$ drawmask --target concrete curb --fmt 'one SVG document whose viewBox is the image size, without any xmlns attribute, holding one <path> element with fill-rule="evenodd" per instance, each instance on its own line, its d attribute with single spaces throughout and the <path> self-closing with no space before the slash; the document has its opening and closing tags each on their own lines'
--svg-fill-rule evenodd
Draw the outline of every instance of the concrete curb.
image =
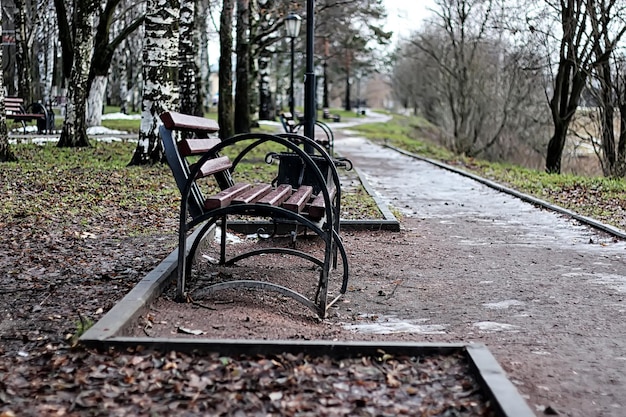
<svg viewBox="0 0 626 417">
<path fill-rule="evenodd" d="M 435 160 L 431 159 L 385 144 L 384 146 L 405 155 L 431 164 L 474 180 L 496 190 L 516 197 L 524 201 L 549 210 L 566 215 L 580 222 L 610 234 L 611 235 L 622 239 L 626 239 L 626 231 L 620 229 L 603 223 L 589 217 L 581 215 L 568 209 L 553 204 L 535 197 L 507 187 L 495 182 Z"/>
</svg>

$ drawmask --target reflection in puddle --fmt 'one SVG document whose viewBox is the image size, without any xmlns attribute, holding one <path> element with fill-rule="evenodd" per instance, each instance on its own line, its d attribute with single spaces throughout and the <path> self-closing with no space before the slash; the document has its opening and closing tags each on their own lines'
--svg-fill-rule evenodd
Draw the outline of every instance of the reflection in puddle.
<svg viewBox="0 0 626 417">
<path fill-rule="evenodd" d="M 343 326 L 345 329 L 368 334 L 386 334 L 403 333 L 426 334 L 445 334 L 446 325 L 419 324 L 429 321 L 429 319 L 404 320 L 394 316 L 364 315 L 358 316 L 363 322 L 355 324 L 344 324 Z"/>
</svg>

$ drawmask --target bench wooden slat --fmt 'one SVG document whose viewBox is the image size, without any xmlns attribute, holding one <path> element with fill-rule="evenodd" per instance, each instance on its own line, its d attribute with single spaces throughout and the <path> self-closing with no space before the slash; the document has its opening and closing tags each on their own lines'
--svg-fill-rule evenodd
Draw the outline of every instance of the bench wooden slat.
<svg viewBox="0 0 626 417">
<path fill-rule="evenodd" d="M 232 164 L 227 156 L 221 156 L 214 159 L 210 159 L 205 162 L 202 167 L 199 171 L 196 178 L 203 178 L 207 176 L 227 170 L 231 168 Z M 192 164 L 190 167 L 190 171 L 195 168 L 196 164 Z"/>
<path fill-rule="evenodd" d="M 5 117 L 16 120 L 23 120 L 27 121 L 28 120 L 39 119 L 45 117 L 45 115 L 43 114 L 27 113 L 19 113 L 15 112 L 17 113 L 7 113 Z"/>
<path fill-rule="evenodd" d="M 262 198 L 272 190 L 272 187 L 268 184 L 258 184 L 245 191 L 245 192 L 238 195 L 232 200 L 231 204 L 248 204 L 257 202 L 258 200 Z"/>
<path fill-rule="evenodd" d="M 217 121 L 201 117 L 188 115 L 176 112 L 167 112 L 160 115 L 162 121 L 167 129 L 185 131 L 208 134 L 219 132 L 219 126 Z"/>
<path fill-rule="evenodd" d="M 231 204 L 232 200 L 240 194 L 243 193 L 251 187 L 251 185 L 247 183 L 238 183 L 233 186 L 226 189 L 206 199 L 204 203 L 205 208 L 210 210 L 225 207 Z"/>
<path fill-rule="evenodd" d="M 311 195 L 313 190 L 312 186 L 303 185 L 298 188 L 292 195 L 283 205 L 284 208 L 294 212 L 301 213 Z"/>
<path fill-rule="evenodd" d="M 323 193 L 320 192 L 313 200 L 308 207 L 308 212 L 310 217 L 318 219 L 322 218 L 326 214 L 325 209 L 325 203 Z M 337 189 L 333 187 L 328 190 L 331 201 L 334 197 Z"/>
<path fill-rule="evenodd" d="M 179 153 L 183 156 L 187 156 L 196 155 L 202 154 L 212 149 L 219 144 L 222 140 L 215 138 L 217 139 L 189 139 L 181 140 L 178 144 Z"/>
<path fill-rule="evenodd" d="M 266 204 L 274 206 L 279 206 L 289 198 L 291 194 L 292 190 L 291 185 L 286 184 L 282 184 L 267 194 L 257 202 L 260 204 Z"/>
</svg>

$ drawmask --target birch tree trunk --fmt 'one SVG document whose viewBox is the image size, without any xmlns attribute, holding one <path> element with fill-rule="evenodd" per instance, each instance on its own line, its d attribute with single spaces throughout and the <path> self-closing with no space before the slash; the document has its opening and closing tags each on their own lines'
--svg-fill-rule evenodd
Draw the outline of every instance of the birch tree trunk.
<svg viewBox="0 0 626 417">
<path fill-rule="evenodd" d="M 4 83 L 3 72 L 0 70 L 0 162 L 4 162 L 15 161 L 16 159 L 8 143 L 8 134 L 6 120 L 6 114 L 4 100 Z M 2 15 L 0 12 L 0 33 L 2 33 Z M 0 48 L 0 62 L 2 62 L 2 48 Z M 2 10 L 2 5 L 0 0 L 0 10 Z"/>
<path fill-rule="evenodd" d="M 271 91 L 270 76 L 271 76 L 270 67 L 272 60 L 271 53 L 268 49 L 264 49 L 259 56 L 259 120 L 275 120 L 275 115 Z"/>
<path fill-rule="evenodd" d="M 128 112 L 129 93 L 128 84 L 128 76 L 127 69 L 128 61 L 127 57 L 129 53 L 126 47 L 126 40 L 121 44 L 121 48 L 118 52 L 116 63 L 120 79 L 119 84 L 120 113 L 127 114 Z"/>
<path fill-rule="evenodd" d="M 71 69 L 64 123 L 57 147 L 83 147 L 90 146 L 86 129 L 86 118 L 87 84 L 93 52 L 93 25 L 95 14 L 98 9 L 99 2 L 95 0 L 78 0 L 76 4 L 74 28 L 75 36 L 73 56 L 73 64 Z"/>
<path fill-rule="evenodd" d="M 86 124 L 88 127 L 101 126 L 104 103 L 104 98 L 106 91 L 108 81 L 108 77 L 104 75 L 95 75 L 88 92 L 86 120 Z"/>
<path fill-rule="evenodd" d="M 143 50 L 143 77 L 144 81 L 141 123 L 137 147 L 129 165 L 141 165 L 160 162 L 163 156 L 163 149 L 158 134 L 158 127 L 161 123 L 158 116 L 164 111 L 178 109 L 178 58 L 180 2 L 176 0 L 148 0 L 147 7 L 147 15 L 145 21 L 145 34 Z"/>
<path fill-rule="evenodd" d="M 276 116 L 276 111 L 271 89 L 272 63 L 276 53 L 275 40 L 282 34 L 274 28 L 277 19 L 266 17 L 273 16 L 274 1 L 265 0 L 258 2 L 257 8 L 259 11 L 255 19 L 257 27 L 254 32 L 267 34 L 262 38 L 263 42 L 254 42 L 257 46 L 259 52 L 251 56 L 258 56 L 258 118 L 261 120 L 274 120 Z M 258 37 L 254 35 L 250 38 L 255 39 Z"/>
</svg>

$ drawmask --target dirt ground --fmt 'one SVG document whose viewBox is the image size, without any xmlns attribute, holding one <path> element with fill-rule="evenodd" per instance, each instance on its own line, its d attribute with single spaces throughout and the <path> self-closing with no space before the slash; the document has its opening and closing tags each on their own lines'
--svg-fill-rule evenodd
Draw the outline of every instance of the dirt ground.
<svg viewBox="0 0 626 417">
<path fill-rule="evenodd" d="M 462 177 L 360 141 L 347 139 L 338 144 L 342 154 L 350 157 L 383 198 L 403 214 L 401 232 L 369 231 L 343 231 L 351 269 L 348 292 L 331 310 L 327 320 L 320 322 L 310 311 L 290 300 L 259 292 L 199 294 L 195 305 L 173 303 L 164 295 L 147 315 L 133 330 L 139 336 L 191 337 L 177 328 L 203 332 L 199 337 L 228 338 L 362 340 L 483 343 L 488 347 L 536 414 L 553 414 L 571 416 L 626 416 L 626 309 L 625 244 L 558 215 L 521 202 Z M 273 259 L 264 271 L 279 270 L 283 261 Z M 242 266 L 234 274 L 262 273 Z M 302 286 L 301 276 L 291 278 Z"/>
</svg>

